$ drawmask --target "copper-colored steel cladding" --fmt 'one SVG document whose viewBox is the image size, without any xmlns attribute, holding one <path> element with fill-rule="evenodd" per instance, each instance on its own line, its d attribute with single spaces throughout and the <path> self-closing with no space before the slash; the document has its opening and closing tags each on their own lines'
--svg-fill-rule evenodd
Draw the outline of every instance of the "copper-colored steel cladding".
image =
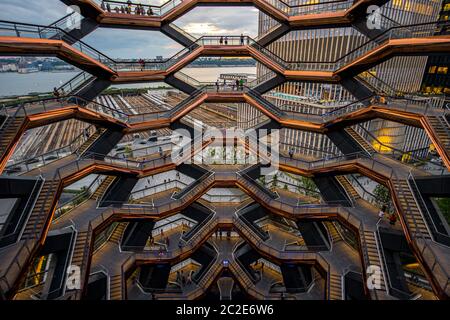
<svg viewBox="0 0 450 320">
<path fill-rule="evenodd" d="M 160 81 L 185 67 L 200 56 L 249 56 L 291 81 L 306 81 L 335 83 L 397 55 L 415 55 L 446 52 L 450 51 L 450 36 L 432 36 L 434 37 L 389 40 L 334 71 L 287 70 L 252 46 L 242 45 L 204 45 L 198 47 L 166 70 L 116 71 L 71 46 L 64 41 L 15 37 L 0 37 L 0 52 L 7 54 L 21 54 L 54 55 L 82 69 L 117 83 Z M 17 126 L 14 138 L 7 142 L 6 151 L 1 154 L 0 167 L 2 171 L 24 132 L 28 129 L 74 118 L 106 127 L 113 127 L 125 133 L 131 133 L 166 127 L 178 120 L 205 102 L 245 102 L 251 105 L 284 127 L 323 133 L 376 118 L 386 119 L 425 129 L 446 166 L 450 169 L 450 152 L 441 140 L 427 116 L 418 112 L 398 110 L 388 105 L 373 104 L 342 115 L 325 123 L 318 117 L 317 121 L 286 116 L 279 118 L 245 92 L 205 92 L 199 95 L 170 118 L 165 116 L 137 123 L 126 123 L 111 117 L 77 105 L 69 105 L 26 116 Z M 348 25 L 363 8 L 370 4 L 379 4 L 384 0 L 358 0 L 348 10 L 307 15 L 289 16 L 262 0 L 186 0 L 160 17 L 153 17 L 105 12 L 92 0 L 73 0 L 82 10 L 102 25 L 159 28 L 164 24 L 175 20 L 196 6 L 205 3 L 254 5 L 267 14 L 295 28 L 329 25 Z M 179 212 L 197 200 L 212 187 L 238 187 L 269 210 L 286 217 L 298 219 L 338 220 L 356 233 L 361 232 L 359 222 L 354 220 L 346 210 L 339 207 L 330 207 L 327 212 L 307 212 L 296 215 L 289 204 L 283 207 L 273 205 L 237 177 L 236 172 L 219 173 L 186 201 L 180 201 L 177 206 L 169 206 L 154 214 L 143 213 L 136 209 L 117 209 L 102 220 L 95 220 L 92 224 L 88 261 L 89 266 L 95 236 L 115 221 L 139 219 L 157 220 Z M 294 166 L 287 161 L 280 163 L 280 170 L 309 177 L 326 174 L 339 174 L 360 173 L 389 188 L 407 240 L 425 271 L 435 292 L 439 297 L 448 298 L 448 288 L 442 288 L 441 283 L 435 276 L 427 258 L 421 254 L 421 243 L 414 236 L 406 217 L 407 213 L 401 204 L 400 197 L 390 176 L 373 168 L 359 159 L 353 159 L 335 163 L 331 162 L 316 169 L 307 169 Z M 43 245 L 51 224 L 63 188 L 91 174 L 130 174 L 141 178 L 175 169 L 176 165 L 168 160 L 156 167 L 136 169 L 99 160 L 93 160 L 76 170 L 60 177 L 59 181 L 54 181 L 49 207 L 41 236 L 37 242 Z M 265 257 L 280 262 L 288 260 L 278 252 L 268 249 L 245 232 L 233 221 L 218 219 L 203 237 L 198 239 L 194 246 L 167 260 L 172 262 L 181 261 L 202 245 L 217 227 L 232 227 L 249 243 Z M 299 261 L 316 266 L 321 274 L 327 274 L 327 265 L 317 253 L 300 253 L 291 261 Z M 141 256 L 136 257 L 124 271 L 125 273 L 139 265 L 165 260 L 159 258 Z M 241 281 L 239 272 L 231 267 L 230 271 Z M 363 250 L 360 244 L 360 259 L 364 266 Z M 37 245 L 30 252 L 29 261 L 37 250 Z M 247 152 L 259 153 L 246 145 Z M 84 284 L 89 274 L 85 272 Z"/>
</svg>

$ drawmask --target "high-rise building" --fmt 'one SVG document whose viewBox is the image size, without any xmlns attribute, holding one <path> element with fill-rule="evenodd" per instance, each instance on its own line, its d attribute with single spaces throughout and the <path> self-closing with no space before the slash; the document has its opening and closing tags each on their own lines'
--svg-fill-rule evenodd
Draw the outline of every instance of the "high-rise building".
<svg viewBox="0 0 450 320">
<path fill-rule="evenodd" d="M 423 79 L 422 88 L 423 92 L 427 94 L 450 94 L 450 55 L 441 55 L 439 56 L 430 56 L 427 63 Z M 448 21 L 450 14 L 450 0 L 442 0 L 442 8 L 439 15 L 439 21 Z M 438 34 L 450 34 L 450 31 L 447 27 L 442 29 L 438 30 Z"/>
<path fill-rule="evenodd" d="M 3 99 L 0 111 L 0 300 L 8 300 L 242 300 L 448 300 L 450 296 L 450 215 L 448 211 L 450 195 L 450 113 L 441 106 L 446 100 L 417 93 L 428 55 L 450 53 L 450 36 L 439 37 L 433 17 L 441 1 L 359 0 L 304 0 L 288 3 L 276 0 L 246 1 L 277 20 L 281 28 L 272 29 L 272 20 L 261 14 L 261 31 L 270 28 L 270 32 L 258 41 L 244 35 L 204 36 L 196 39 L 172 23 L 198 5 L 242 6 L 243 0 L 171 0 L 160 6 L 104 0 L 62 0 L 67 4 L 78 4 L 83 18 L 78 29 L 67 26 L 69 15 L 48 26 L 2 20 L 0 28 L 0 56 L 55 56 L 83 71 L 50 92 Z M 113 59 L 82 40 L 98 27 L 159 30 L 186 47 L 171 57 L 162 59 Z M 220 74 L 219 81 L 206 83 L 194 77 L 217 73 L 217 56 L 253 58 L 259 62 L 259 78 L 252 80 L 248 74 Z M 416 153 L 388 149 L 392 146 L 409 149 L 428 144 L 432 141 L 441 160 L 415 157 Z M 376 30 L 369 28 L 363 14 L 371 5 L 390 2 L 378 13 L 383 25 Z M 188 75 L 181 71 L 202 55 L 209 69 Z M 171 86 L 141 88 L 141 83 L 163 81 Z M 245 136 L 233 130 L 238 124 L 245 128 L 271 130 L 252 130 Z M 127 46 L 128 40 L 118 43 L 115 38 L 106 38 L 114 46 Z M 278 128 L 282 128 L 282 152 L 278 152 Z M 27 58 L 20 58 L 23 69 L 28 67 Z M 234 104 L 241 103 L 239 117 Z M 21 2 L 14 7 L 21 13 Z"/>
<path fill-rule="evenodd" d="M 293 30 L 267 47 L 286 61 L 334 61 L 354 50 L 370 39 L 355 28 L 351 27 L 342 28 L 328 28 L 297 31 Z M 352 94 L 339 84 L 308 83 L 302 82 L 286 82 L 266 94 L 267 98 L 277 106 L 283 106 L 288 105 L 296 110 L 302 110 L 317 114 L 323 114 L 338 106 L 357 100 Z M 396 57 L 380 64 L 369 71 L 371 77 L 375 76 L 396 91 L 408 93 L 417 92 L 421 89 L 422 77 L 427 65 L 428 56 L 415 56 L 413 57 Z M 420 150 L 426 151 L 430 145 L 430 141 L 422 129 L 411 127 L 388 121 L 374 120 L 364 125 L 381 143 L 403 151 Z M 441 0 L 428 0 L 408 1 L 396 0 L 388 3 L 381 7 L 381 19 L 388 19 L 391 26 L 416 24 L 436 21 L 441 7 Z M 286 129 L 284 136 L 288 144 L 295 142 L 305 147 L 304 152 L 318 156 L 324 156 L 324 150 L 329 150 L 338 154 L 338 149 L 325 135 Z M 260 11 L 259 18 L 259 35 L 261 36 L 278 23 L 273 19 Z M 246 118 L 252 118 L 259 112 L 248 107 L 242 106 L 239 116 L 242 120 Z M 310 2 L 305 0 L 286 1 L 292 6 L 306 4 Z M 257 73 L 258 77 L 266 73 L 267 69 L 259 63 Z M 445 73 L 445 66 L 434 68 L 430 65 L 431 70 L 437 69 L 435 73 Z M 449 60 L 448 55 L 435 58 L 441 61 Z M 362 77 L 366 79 L 367 71 Z M 449 5 L 443 7 L 448 9 Z M 378 150 L 383 151 L 383 147 Z"/>
</svg>

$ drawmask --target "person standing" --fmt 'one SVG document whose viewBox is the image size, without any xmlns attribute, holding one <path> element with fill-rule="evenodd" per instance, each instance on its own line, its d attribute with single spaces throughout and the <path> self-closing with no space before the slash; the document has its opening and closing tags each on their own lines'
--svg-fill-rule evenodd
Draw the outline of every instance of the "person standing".
<svg viewBox="0 0 450 320">
<path fill-rule="evenodd" d="M 60 93 L 56 87 L 54 87 L 53 92 L 54 97 L 56 98 L 59 103 L 60 101 Z"/>
<path fill-rule="evenodd" d="M 393 214 L 390 214 L 389 218 L 389 222 L 393 227 L 396 224 L 397 218 L 395 214 L 396 213 L 392 213 Z"/>
<path fill-rule="evenodd" d="M 378 218 L 377 225 L 385 216 L 386 206 L 384 205 L 383 205 L 378 214 Z"/>
<path fill-rule="evenodd" d="M 244 44 L 244 36 L 241 32 L 240 41 L 240 45 L 243 46 Z"/>
<path fill-rule="evenodd" d="M 292 146 L 289 150 L 289 156 L 292 160 L 294 154 L 294 150 Z"/>
</svg>

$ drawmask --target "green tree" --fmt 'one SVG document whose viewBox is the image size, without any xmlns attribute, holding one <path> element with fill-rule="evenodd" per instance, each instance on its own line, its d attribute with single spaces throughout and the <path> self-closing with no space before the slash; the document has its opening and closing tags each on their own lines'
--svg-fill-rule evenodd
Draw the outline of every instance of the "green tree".
<svg viewBox="0 0 450 320">
<path fill-rule="evenodd" d="M 307 177 L 300 177 L 300 186 L 302 186 L 305 190 L 305 195 L 312 196 L 314 196 L 317 191 L 318 193 L 317 187 L 312 179 L 311 179 Z"/>
<path fill-rule="evenodd" d="M 273 177 L 272 183 L 272 187 L 275 188 L 277 187 L 278 177 L 278 176 L 276 173 Z"/>
<path fill-rule="evenodd" d="M 380 208 L 384 205 L 388 205 L 388 204 L 390 201 L 391 200 L 389 190 L 384 186 L 380 184 L 378 184 L 374 190 L 374 194 L 376 198 L 376 202 L 379 208 L 380 206 Z"/>
</svg>

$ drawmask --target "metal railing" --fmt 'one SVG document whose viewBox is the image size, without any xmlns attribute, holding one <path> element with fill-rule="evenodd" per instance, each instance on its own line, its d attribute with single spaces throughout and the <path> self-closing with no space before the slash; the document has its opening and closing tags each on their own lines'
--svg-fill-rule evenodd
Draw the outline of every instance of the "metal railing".
<svg viewBox="0 0 450 320">
<path fill-rule="evenodd" d="M 414 196 L 418 208 L 424 217 L 424 221 L 430 230 L 433 237 L 435 241 L 445 245 L 450 246 L 450 236 L 448 233 L 444 233 L 440 231 L 436 224 L 435 220 L 429 210 L 420 190 L 417 185 L 415 178 L 410 170 L 408 177 L 408 181 L 411 185 L 411 192 Z M 436 241 L 436 236 L 441 241 Z M 443 224 L 447 222 L 442 221 Z M 439 219 L 441 217 L 436 217 Z"/>
<path fill-rule="evenodd" d="M 422 152 L 423 148 L 415 150 L 406 151 L 395 148 L 380 141 L 369 131 L 360 124 L 357 124 L 358 128 L 362 131 L 364 135 L 362 138 L 367 140 L 369 139 L 372 141 L 367 141 L 376 151 L 383 155 L 389 156 L 407 165 L 415 164 L 419 165 L 421 169 L 428 170 L 420 165 L 426 164 L 432 168 L 430 168 L 433 174 L 440 175 L 445 175 L 450 173 L 444 165 L 430 160 L 426 158 L 415 156 L 416 153 Z M 375 144 L 383 147 L 383 151 L 378 150 L 374 145 Z M 404 156 L 408 161 L 403 161 Z M 427 151 L 430 148 L 426 148 Z M 411 164 L 408 163 L 411 162 Z"/>
<path fill-rule="evenodd" d="M 317 14 L 327 12 L 346 11 L 353 5 L 354 1 L 352 0 L 323 0 L 319 1 L 299 0 L 295 0 L 288 3 L 282 0 L 264 0 L 264 1 L 283 13 L 289 16 L 305 15 L 312 14 Z"/>
<path fill-rule="evenodd" d="M 31 215 L 38 198 L 43 187 L 45 181 L 42 176 L 38 176 L 35 182 L 28 198 L 17 221 L 13 223 L 0 223 L 0 242 L 9 241 L 19 236 L 20 232 L 26 227 L 28 220 Z M 13 229 L 8 231 L 7 228 L 11 226 Z M 21 230 L 18 230 L 20 226 Z"/>
<path fill-rule="evenodd" d="M 120 14 L 130 14 L 144 16 L 163 16 L 171 11 L 176 7 L 183 3 L 183 0 L 170 0 L 166 2 L 159 6 L 153 5 L 142 4 L 138 2 L 132 1 L 126 1 L 98 0 L 94 0 L 99 4 L 101 9 L 107 12 L 115 13 Z"/>
<path fill-rule="evenodd" d="M 204 181 L 214 176 L 214 172 L 210 171 L 207 172 L 202 175 L 202 176 L 195 180 L 191 183 L 185 188 L 178 192 L 175 192 L 172 196 L 173 199 L 178 200 L 182 199 L 182 198 L 198 185 L 202 183 Z"/>
<path fill-rule="evenodd" d="M 416 24 L 405 26 L 393 26 L 375 38 L 370 40 L 359 47 L 353 50 L 335 61 L 325 62 L 286 61 L 248 36 L 203 36 L 198 39 L 190 46 L 183 49 L 169 58 L 160 60 L 154 59 L 138 60 L 114 60 L 83 42 L 73 38 L 65 31 L 57 27 L 45 26 L 5 21 L 0 21 L 0 34 L 8 36 L 10 35 L 20 37 L 37 37 L 43 39 L 59 39 L 57 40 L 72 39 L 74 43 L 72 47 L 87 55 L 105 65 L 109 68 L 116 71 L 122 71 L 167 70 L 192 52 L 200 46 L 211 45 L 246 45 L 252 47 L 278 65 L 283 69 L 298 70 L 321 70 L 334 71 L 353 61 L 386 41 L 393 39 L 412 37 L 422 37 L 431 36 L 435 33 L 437 28 L 443 28 L 450 25 L 450 22 L 439 22 Z"/>
<path fill-rule="evenodd" d="M 92 182 L 88 187 L 84 189 L 78 194 L 74 197 L 67 201 L 63 203 L 59 204 L 55 211 L 54 218 L 53 220 L 55 221 L 60 218 L 64 215 L 86 202 L 103 182 L 106 178 L 104 176 L 98 175 Z"/>
<path fill-rule="evenodd" d="M 386 30 L 376 37 L 368 41 L 336 60 L 327 62 L 322 61 L 318 62 L 287 62 L 287 69 L 296 70 L 335 71 L 347 65 L 363 55 L 381 45 L 381 44 L 393 39 L 420 38 L 434 35 L 437 29 L 446 27 L 450 25 L 450 22 L 432 22 L 428 23 L 415 24 L 402 26 L 393 26 Z"/>
<path fill-rule="evenodd" d="M 58 88 L 58 92 L 59 92 L 61 96 L 65 96 L 67 94 L 73 94 L 77 93 L 79 89 L 89 82 L 96 78 L 95 77 L 89 73 L 84 71 L 82 71 L 62 85 Z"/>
<path fill-rule="evenodd" d="M 380 224 L 381 220 L 376 223 L 376 230 L 374 233 L 375 240 L 377 244 L 377 249 L 380 253 L 380 263 L 382 264 L 382 268 L 383 276 L 385 280 L 386 289 L 389 294 L 400 299 L 406 300 L 410 300 L 414 297 L 414 293 L 409 293 L 398 289 L 393 286 L 387 263 L 382 244 L 380 233 Z"/>
<path fill-rule="evenodd" d="M 425 235 L 420 230 L 416 216 L 412 212 L 411 205 L 409 202 L 405 202 L 404 214 L 408 214 L 412 219 L 412 221 L 408 223 L 407 227 L 411 236 L 414 240 L 417 253 L 424 261 L 428 266 L 431 273 L 429 275 L 442 290 L 443 292 L 447 293 L 450 287 L 450 275 L 448 271 L 448 266 L 442 265 L 442 261 L 438 260 L 439 255 L 429 242 Z M 399 179 L 394 179 L 394 185 L 397 186 L 397 192 L 399 197 L 405 198 L 405 191 L 402 185 L 399 181 Z M 439 279 L 447 279 L 445 283 L 441 282 L 434 277 L 439 274 Z"/>
<path fill-rule="evenodd" d="M 35 156 L 15 162 L 9 165 L 4 169 L 4 173 L 8 175 L 19 175 L 25 173 L 53 162 L 63 158 L 76 152 L 80 146 L 81 146 L 89 139 L 84 132 L 75 138 L 67 145 L 51 151 Z M 88 132 L 94 125 L 90 125 L 88 128 L 84 129 L 85 132 Z"/>
</svg>

